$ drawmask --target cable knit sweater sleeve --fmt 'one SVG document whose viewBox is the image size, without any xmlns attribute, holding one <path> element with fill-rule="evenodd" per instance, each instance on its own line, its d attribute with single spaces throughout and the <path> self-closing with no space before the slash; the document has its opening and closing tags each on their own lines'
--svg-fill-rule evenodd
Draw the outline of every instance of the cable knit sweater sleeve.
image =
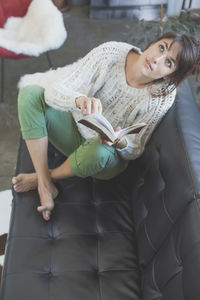
<svg viewBox="0 0 200 300">
<path fill-rule="evenodd" d="M 57 109 L 71 111 L 76 108 L 75 99 L 80 96 L 88 96 L 92 88 L 92 94 L 93 96 L 96 92 L 102 85 L 105 79 L 105 75 L 108 68 L 111 56 L 109 54 L 109 45 L 112 42 L 107 42 L 97 47 L 92 50 L 84 57 L 76 62 L 72 64 L 67 66 L 63 75 L 59 78 L 53 83 L 49 85 L 45 88 L 45 100 L 47 104 Z M 109 61 L 107 64 L 106 62 L 108 55 L 109 55 Z"/>
<path fill-rule="evenodd" d="M 40 85 L 45 89 L 44 94 L 46 103 L 52 107 L 61 110 L 72 111 L 76 108 L 75 99 L 80 96 L 88 96 L 89 93 L 94 95 L 104 82 L 109 69 L 109 66 L 118 54 L 118 50 L 115 55 L 112 50 L 112 56 L 111 53 L 111 49 L 113 49 L 113 45 L 118 44 L 115 42 L 106 42 L 91 50 L 86 56 L 69 65 L 42 73 L 27 74 L 20 79 L 18 86 L 21 89 L 28 85 Z M 90 92 L 92 88 L 92 94 Z"/>
</svg>

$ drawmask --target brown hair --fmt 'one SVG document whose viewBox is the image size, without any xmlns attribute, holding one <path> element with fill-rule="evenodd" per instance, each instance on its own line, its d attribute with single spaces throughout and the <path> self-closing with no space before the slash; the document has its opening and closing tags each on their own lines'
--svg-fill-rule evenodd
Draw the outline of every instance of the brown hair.
<svg viewBox="0 0 200 300">
<path fill-rule="evenodd" d="M 171 42 L 170 48 L 177 41 L 180 45 L 180 50 L 177 56 L 177 67 L 175 71 L 168 76 L 166 87 L 162 90 L 161 94 L 164 96 L 168 94 L 174 90 L 183 80 L 191 74 L 195 74 L 197 81 L 200 71 L 200 43 L 194 36 L 172 32 L 167 32 L 154 41 L 149 44 L 146 49 L 151 45 L 163 39 L 172 39 L 172 44 Z M 162 78 L 155 81 L 156 82 L 161 82 L 165 79 Z"/>
</svg>

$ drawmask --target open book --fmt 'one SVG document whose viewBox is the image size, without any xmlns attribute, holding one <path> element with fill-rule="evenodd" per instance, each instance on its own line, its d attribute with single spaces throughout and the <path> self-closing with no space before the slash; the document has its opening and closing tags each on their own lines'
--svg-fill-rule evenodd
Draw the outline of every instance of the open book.
<svg viewBox="0 0 200 300">
<path fill-rule="evenodd" d="M 97 113 L 93 113 L 93 114 L 88 115 L 80 119 L 78 122 L 94 130 L 102 135 L 102 138 L 107 140 L 115 144 L 116 143 L 118 142 L 120 138 L 127 134 L 139 133 L 142 128 L 146 126 L 146 124 L 144 123 L 135 124 L 126 128 L 120 130 L 116 132 L 113 128 L 109 121 L 102 115 Z"/>
</svg>

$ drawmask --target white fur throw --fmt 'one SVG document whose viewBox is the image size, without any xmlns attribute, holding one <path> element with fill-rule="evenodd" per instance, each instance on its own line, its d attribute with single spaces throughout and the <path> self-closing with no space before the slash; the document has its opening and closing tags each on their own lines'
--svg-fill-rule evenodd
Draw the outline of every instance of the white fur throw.
<svg viewBox="0 0 200 300">
<path fill-rule="evenodd" d="M 62 14 L 52 2 L 51 0 L 33 0 L 29 6 L 27 13 L 24 17 L 9 17 L 3 29 L 0 29 L 0 46 L 18 54 L 23 54 L 33 56 L 38 56 L 42 53 L 52 49 L 56 49 L 60 47 L 64 42 L 67 36 L 63 20 Z"/>
</svg>

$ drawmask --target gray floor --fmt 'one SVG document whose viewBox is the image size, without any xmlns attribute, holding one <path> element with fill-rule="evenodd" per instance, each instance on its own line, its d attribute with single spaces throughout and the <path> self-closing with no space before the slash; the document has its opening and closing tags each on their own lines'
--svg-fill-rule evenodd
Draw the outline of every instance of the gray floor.
<svg viewBox="0 0 200 300">
<path fill-rule="evenodd" d="M 0 190 L 11 189 L 11 179 L 15 172 L 16 161 L 19 144 L 20 133 L 17 115 L 17 83 L 21 75 L 40 71 L 44 71 L 48 69 L 48 63 L 45 55 L 42 55 L 38 58 L 31 58 L 20 60 L 5 60 L 5 102 L 0 104 L 0 136 L 1 140 L 0 153 Z M 85 54 L 94 47 L 105 41 L 113 40 L 120 41 L 125 41 L 125 34 L 128 30 L 126 25 L 136 26 L 132 20 L 125 19 L 99 20 L 94 20 L 89 18 L 89 8 L 86 4 L 85 6 L 73 6 L 69 11 L 64 14 L 64 19 L 68 34 L 68 38 L 62 47 L 55 51 L 51 51 L 50 54 L 52 60 L 55 68 L 72 62 Z M 192 80 L 193 89 L 195 90 L 196 86 Z M 139 34 L 139 29 L 136 29 L 136 34 Z"/>
</svg>

